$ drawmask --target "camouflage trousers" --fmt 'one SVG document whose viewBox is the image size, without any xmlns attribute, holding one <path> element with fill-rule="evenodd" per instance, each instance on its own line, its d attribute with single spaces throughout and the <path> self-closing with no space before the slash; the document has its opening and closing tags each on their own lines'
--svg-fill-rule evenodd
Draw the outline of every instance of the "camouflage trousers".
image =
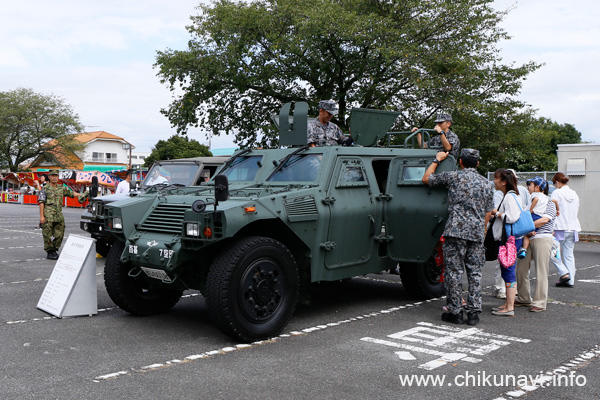
<svg viewBox="0 0 600 400">
<path fill-rule="evenodd" d="M 447 300 L 447 308 L 450 313 L 457 314 L 463 310 L 462 301 L 462 278 L 463 268 L 466 272 L 468 281 L 468 297 L 464 308 L 467 313 L 480 313 L 482 308 L 481 291 L 481 270 L 485 263 L 485 249 L 482 243 L 451 237 L 445 237 L 445 241 L 443 245 L 443 250 L 445 269 L 445 274 L 444 281 Z"/>
<path fill-rule="evenodd" d="M 44 243 L 44 250 L 47 252 L 54 251 L 58 251 L 62 243 L 64 236 L 65 229 L 65 225 L 64 221 L 58 221 L 52 222 L 46 221 L 42 226 L 42 231 Z"/>
</svg>

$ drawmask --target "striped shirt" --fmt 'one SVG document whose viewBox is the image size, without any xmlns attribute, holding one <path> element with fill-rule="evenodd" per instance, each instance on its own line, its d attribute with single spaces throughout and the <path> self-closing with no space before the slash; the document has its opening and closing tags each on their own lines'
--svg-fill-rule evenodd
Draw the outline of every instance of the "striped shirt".
<svg viewBox="0 0 600 400">
<path fill-rule="evenodd" d="M 556 218 L 556 207 L 555 202 L 549 201 L 545 211 L 541 218 L 548 218 L 549 220 L 547 223 L 538 228 L 536 235 L 531 237 L 532 240 L 537 238 L 544 237 L 553 237 L 554 225 Z"/>
</svg>

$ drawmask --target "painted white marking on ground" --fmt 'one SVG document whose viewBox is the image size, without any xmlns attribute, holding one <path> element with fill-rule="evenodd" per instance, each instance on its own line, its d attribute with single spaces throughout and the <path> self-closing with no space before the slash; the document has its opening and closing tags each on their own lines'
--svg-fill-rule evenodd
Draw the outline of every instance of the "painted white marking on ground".
<svg viewBox="0 0 600 400">
<path fill-rule="evenodd" d="M 581 279 L 577 280 L 577 282 L 595 283 L 600 283 L 600 279 Z"/>
<path fill-rule="evenodd" d="M 392 313 L 408 307 L 413 307 L 416 305 L 408 304 L 379 311 L 335 322 L 315 326 L 303 329 L 299 331 L 293 331 L 279 335 L 280 336 L 267 340 L 257 341 L 250 344 L 240 344 L 233 347 L 227 347 L 220 349 L 208 351 L 200 354 L 195 354 L 184 357 L 180 364 L 208 358 L 233 352 L 239 350 L 253 348 L 257 346 L 273 343 L 282 340 L 310 334 L 316 332 L 333 327 L 362 320 L 368 318 L 384 315 L 388 315 Z M 116 373 L 98 376 L 92 379 L 95 382 L 100 382 L 120 377 L 122 374 Z M 151 365 L 161 365 L 161 368 L 173 366 L 173 360 L 169 361 L 156 363 Z M 131 368 L 127 374 L 142 372 L 147 372 L 141 367 L 136 368 Z M 431 299 L 430 301 L 442 300 L 444 297 Z M 472 362 L 478 362 L 475 360 Z"/>
<path fill-rule="evenodd" d="M 573 358 L 564 362 L 558 367 L 539 374 L 534 377 L 526 384 L 513 388 L 502 394 L 507 397 L 500 397 L 497 399 L 513 398 L 511 399 L 519 398 L 534 390 L 546 388 L 552 388 L 556 386 L 564 386 L 565 378 L 571 377 L 575 371 L 588 365 L 592 362 L 600 359 L 600 345 L 595 345 L 593 348 L 586 350 Z M 578 360 L 585 360 L 582 362 L 575 362 Z"/>
<path fill-rule="evenodd" d="M 440 358 L 420 364 L 418 368 L 429 370 L 435 369 L 454 361 L 461 360 L 469 362 L 481 362 L 482 360 L 468 355 L 483 356 L 510 344 L 510 337 L 486 333 L 480 328 L 460 328 L 421 322 L 415 327 L 386 336 L 401 342 L 366 337 L 361 339 L 362 341 L 394 347 L 430 355 L 438 356 Z M 526 343 L 531 340 L 515 338 L 517 342 Z M 401 360 L 411 360 L 400 357 Z M 412 344 L 401 343 L 407 342 Z"/>
<path fill-rule="evenodd" d="M 409 352 L 407 351 L 398 351 L 394 353 L 402 360 L 410 361 L 411 360 L 416 360 L 416 357 Z"/>
</svg>

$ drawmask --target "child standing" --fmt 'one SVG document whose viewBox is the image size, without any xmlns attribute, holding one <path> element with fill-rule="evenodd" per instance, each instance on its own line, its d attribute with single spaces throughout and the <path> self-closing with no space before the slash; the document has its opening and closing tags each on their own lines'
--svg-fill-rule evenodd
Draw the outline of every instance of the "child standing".
<svg viewBox="0 0 600 400">
<path fill-rule="evenodd" d="M 532 200 L 530 209 L 533 221 L 540 219 L 546 210 L 549 199 L 547 195 L 547 182 L 541 177 L 537 176 L 526 182 L 528 191 L 531 195 Z M 517 257 L 520 258 L 525 258 L 529 244 L 529 235 L 524 236 L 522 248 L 518 250 Z"/>
</svg>

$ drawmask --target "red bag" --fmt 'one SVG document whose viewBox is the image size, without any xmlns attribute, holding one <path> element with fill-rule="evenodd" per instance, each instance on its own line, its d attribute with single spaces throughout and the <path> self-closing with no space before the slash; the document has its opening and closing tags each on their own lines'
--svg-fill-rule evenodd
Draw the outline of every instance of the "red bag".
<svg viewBox="0 0 600 400">
<path fill-rule="evenodd" d="M 505 243 L 499 247 L 498 259 L 501 266 L 505 268 L 508 268 L 515 264 L 517 256 L 517 251 L 515 243 L 515 236 L 509 236 Z"/>
</svg>

